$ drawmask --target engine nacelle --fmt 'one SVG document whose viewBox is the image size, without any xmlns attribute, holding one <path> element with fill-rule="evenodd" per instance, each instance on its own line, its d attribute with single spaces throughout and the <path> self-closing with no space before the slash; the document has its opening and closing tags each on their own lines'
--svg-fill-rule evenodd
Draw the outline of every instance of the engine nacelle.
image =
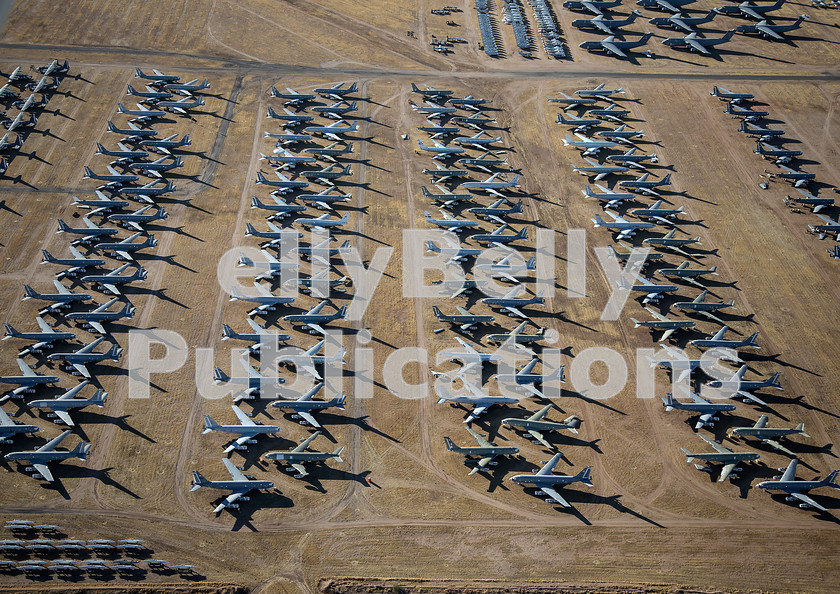
<svg viewBox="0 0 840 594">
<path fill-rule="evenodd" d="M 255 439 L 249 439 L 244 443 L 249 444 L 256 444 L 257 442 L 257 440 Z"/>
<path fill-rule="evenodd" d="M 549 497 L 544 500 L 548 503 L 558 503 L 555 499 Z"/>
<path fill-rule="evenodd" d="M 531 443 L 535 444 L 539 444 L 542 443 L 537 440 L 531 440 Z"/>
<path fill-rule="evenodd" d="M 243 496 L 239 498 L 239 501 L 243 502 L 247 502 L 250 501 L 250 497 L 246 496 Z"/>
<path fill-rule="evenodd" d="M 730 474 L 729 479 L 729 480 L 734 482 L 735 480 L 739 478 L 739 475 L 735 474 Z"/>
<path fill-rule="evenodd" d="M 793 502 L 797 500 L 798 499 L 792 496 L 788 496 L 784 499 L 789 502 Z"/>
<path fill-rule="evenodd" d="M 245 445 L 238 445 L 234 446 L 234 448 L 235 450 L 240 451 L 247 450 L 247 446 Z"/>
<path fill-rule="evenodd" d="M 777 475 L 773 477 L 772 480 L 776 480 L 776 481 L 781 479 L 781 475 Z"/>
<path fill-rule="evenodd" d="M 295 474 L 293 478 L 299 479 L 304 477 L 307 475 L 303 474 Z"/>
<path fill-rule="evenodd" d="M 300 425 L 304 425 L 304 426 L 308 424 L 307 421 L 303 420 L 300 420 L 299 423 Z"/>
<path fill-rule="evenodd" d="M 494 461 L 488 462 L 487 466 L 497 466 L 498 464 L 498 462 Z"/>
<path fill-rule="evenodd" d="M 545 493 L 540 489 L 535 492 L 535 495 L 542 495 Z"/>
<path fill-rule="evenodd" d="M 37 479 L 41 479 L 45 478 L 41 474 L 36 472 L 32 476 L 32 478 Z"/>
<path fill-rule="evenodd" d="M 297 472 L 296 468 L 288 467 L 283 470 L 288 473 L 292 473 Z"/>
<path fill-rule="evenodd" d="M 226 507 L 230 509 L 239 509 L 239 504 L 237 503 L 231 503 L 226 506 Z"/>
<path fill-rule="evenodd" d="M 35 470 L 34 466 L 29 466 L 25 467 L 25 472 L 35 472 Z"/>
<path fill-rule="evenodd" d="M 812 507 L 810 504 L 806 503 L 801 503 L 800 502 L 799 507 L 803 509 L 807 509 Z"/>
<path fill-rule="evenodd" d="M 742 472 L 743 470 L 743 468 L 741 467 L 735 467 L 733 470 L 733 472 Z"/>
<path fill-rule="evenodd" d="M 254 475 L 252 475 L 246 474 L 245 477 L 250 480 L 254 480 L 255 479 Z"/>
<path fill-rule="evenodd" d="M 711 420 L 716 422 L 720 420 L 721 419 L 717 416 L 713 416 Z"/>
<path fill-rule="evenodd" d="M 786 469 L 785 467 L 781 467 L 776 469 L 780 472 L 784 472 Z"/>
</svg>

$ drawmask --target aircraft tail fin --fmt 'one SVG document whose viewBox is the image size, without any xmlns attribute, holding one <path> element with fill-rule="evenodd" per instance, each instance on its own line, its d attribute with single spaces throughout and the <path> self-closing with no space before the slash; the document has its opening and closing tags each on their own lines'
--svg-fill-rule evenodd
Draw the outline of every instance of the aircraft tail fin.
<svg viewBox="0 0 840 594">
<path fill-rule="evenodd" d="M 7 338 L 19 336 L 20 333 L 13 328 L 10 324 L 4 322 L 4 326 L 6 330 L 6 334 L 3 339 L 4 340 Z"/>
<path fill-rule="evenodd" d="M 344 446 L 340 446 L 333 452 L 332 452 L 331 456 L 339 462 L 343 462 L 343 461 L 340 455 L 344 448 Z"/>
<path fill-rule="evenodd" d="M 662 185 L 670 185 L 671 173 L 668 173 L 662 182 Z"/>
<path fill-rule="evenodd" d="M 804 427 L 804 423 L 800 423 L 795 429 L 803 436 L 807 438 L 811 437 L 809 435 L 805 433 Z"/>
<path fill-rule="evenodd" d="M 92 178 L 94 177 L 94 173 L 92 171 L 88 166 L 84 166 L 84 169 L 85 173 L 84 178 Z"/>
<path fill-rule="evenodd" d="M 124 350 L 115 344 L 114 343 L 107 353 L 108 357 L 114 360 L 118 360 Z"/>
<path fill-rule="evenodd" d="M 222 340 L 226 340 L 235 337 L 235 333 L 228 324 L 223 324 L 223 335 Z"/>
<path fill-rule="evenodd" d="M 411 83 L 412 91 L 415 92 L 419 93 L 420 91 L 420 90 L 416 85 L 415 83 Z"/>
<path fill-rule="evenodd" d="M 426 251 L 429 252 L 441 253 L 441 248 L 435 245 L 431 240 L 427 240 L 426 243 Z"/>
<path fill-rule="evenodd" d="M 86 460 L 86 457 L 92 446 L 88 443 L 82 441 L 72 450 L 72 454 L 84 461 Z"/>
<path fill-rule="evenodd" d="M 523 227 L 522 229 L 517 235 L 519 239 L 528 240 L 527 227 Z"/>
<path fill-rule="evenodd" d="M 275 119 L 279 119 L 280 117 L 273 109 L 270 105 L 267 111 L 267 115 L 266 117 Z"/>
<path fill-rule="evenodd" d="M 573 433 L 578 433 L 577 429 L 581 424 L 582 421 L 576 415 L 572 415 L 572 416 L 568 418 L 564 421 L 567 426 L 568 430 Z"/>
<path fill-rule="evenodd" d="M 837 476 L 839 471 L 835 470 L 828 475 L 822 482 L 823 482 L 825 486 L 830 486 L 836 489 L 840 489 L 840 485 L 838 485 L 834 482 Z"/>
<path fill-rule="evenodd" d="M 448 451 L 457 452 L 461 449 L 448 437 L 444 437 L 445 443 Z"/>
<path fill-rule="evenodd" d="M 219 367 L 214 367 L 214 383 L 224 383 L 228 382 L 231 378 Z"/>
<path fill-rule="evenodd" d="M 55 257 L 50 254 L 47 250 L 42 249 L 43 260 L 42 263 L 50 263 L 56 261 Z"/>
<path fill-rule="evenodd" d="M 103 409 L 105 403 L 107 399 L 108 393 L 101 389 L 98 389 L 94 396 L 90 400 L 91 404 L 95 405 Z"/>
<path fill-rule="evenodd" d="M 208 415 L 204 415 L 204 427 L 202 431 L 202 435 L 206 434 L 215 430 L 220 426 Z"/>
<path fill-rule="evenodd" d="M 755 332 L 745 341 L 745 345 L 748 346 L 758 346 L 756 342 L 759 333 Z"/>
<path fill-rule="evenodd" d="M 32 298 L 36 298 L 40 297 L 40 294 L 33 290 L 30 286 L 25 284 L 24 288 L 26 295 L 25 299 Z"/>
<path fill-rule="evenodd" d="M 343 305 L 338 312 L 338 319 L 344 319 L 346 315 L 347 309 L 347 305 Z M 781 374 L 776 374 L 779 375 Z"/>
<path fill-rule="evenodd" d="M 634 324 L 634 328 L 637 328 L 643 325 L 643 323 L 639 321 L 632 317 L 630 317 L 630 319 Z"/>
<path fill-rule="evenodd" d="M 687 450 L 683 448 L 680 448 L 682 452 L 686 455 L 686 462 L 689 463 L 693 462 L 695 459 L 694 455 Z"/>
<path fill-rule="evenodd" d="M 768 386 L 773 387 L 775 387 L 779 389 L 782 389 L 781 384 L 779 384 L 779 379 L 781 375 L 781 372 L 776 372 L 770 379 L 768 383 Z"/>
<path fill-rule="evenodd" d="M 575 477 L 581 482 L 587 486 L 594 487 L 590 479 L 591 470 L 591 466 L 587 466 Z"/>
<path fill-rule="evenodd" d="M 254 235 L 258 232 L 250 222 L 246 222 L 246 235 Z"/>
<path fill-rule="evenodd" d="M 207 485 L 210 482 L 205 478 L 197 471 L 192 471 L 193 479 L 192 483 L 191 492 L 196 490 Z"/>
<path fill-rule="evenodd" d="M 434 314 L 437 319 L 443 319 L 443 315 L 442 313 L 437 306 L 433 306 L 432 308 Z M 11 327 L 7 324 L 5 325 L 9 328 Z"/>
</svg>

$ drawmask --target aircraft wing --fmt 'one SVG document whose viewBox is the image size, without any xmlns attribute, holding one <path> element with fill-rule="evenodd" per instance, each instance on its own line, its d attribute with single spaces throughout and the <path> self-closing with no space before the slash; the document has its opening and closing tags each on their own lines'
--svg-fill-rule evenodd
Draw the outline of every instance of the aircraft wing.
<svg viewBox="0 0 840 594">
<path fill-rule="evenodd" d="M 87 378 L 91 378 L 90 372 L 89 371 L 84 364 L 80 363 L 74 363 L 73 366 L 82 376 Z"/>
<path fill-rule="evenodd" d="M 711 420 L 714 415 L 713 413 L 707 413 L 700 416 L 695 426 L 695 430 L 699 430 L 704 426 Z"/>
<path fill-rule="evenodd" d="M 215 508 L 214 512 L 217 513 L 221 512 L 222 510 L 230 504 L 233 503 L 249 491 L 244 489 L 242 490 L 234 491 L 227 497 L 225 499 L 220 505 Z"/>
<path fill-rule="evenodd" d="M 674 333 L 676 329 L 675 328 L 671 328 L 666 330 L 665 330 L 661 338 L 660 337 L 660 342 L 666 340 Z"/>
<path fill-rule="evenodd" d="M 562 506 L 568 508 L 572 506 L 554 489 L 550 487 L 540 487 L 544 494 L 548 495 L 558 503 Z"/>
<path fill-rule="evenodd" d="M 291 451 L 296 453 L 305 451 L 308 446 L 321 432 L 316 432 L 307 438 Z"/>
<path fill-rule="evenodd" d="M 249 435 L 243 435 L 233 441 L 224 451 L 225 454 L 233 452 L 236 448 L 241 446 L 245 446 L 247 441 L 253 437 Z"/>
<path fill-rule="evenodd" d="M 49 482 L 53 482 L 54 478 L 51 472 L 46 464 L 36 463 L 32 465 L 42 477 Z"/>
<path fill-rule="evenodd" d="M 492 456 L 487 456 L 479 460 L 476 466 L 468 475 L 471 476 L 487 466 L 488 463 L 492 461 L 495 456 L 491 455 Z"/>
<path fill-rule="evenodd" d="M 53 451 L 71 432 L 70 430 L 66 430 L 61 434 L 42 446 L 35 451 L 39 452 L 46 452 Z"/>
<path fill-rule="evenodd" d="M 244 481 L 248 480 L 246 476 L 236 467 L 230 459 L 224 458 L 223 462 L 231 476 L 234 481 Z M 237 498 L 243 494 L 248 491 L 243 491 L 238 493 Z M 226 501 L 229 503 L 235 500 L 234 500 Z M 235 493 L 232 493 L 233 496 Z"/>
<path fill-rule="evenodd" d="M 706 311 L 696 311 L 696 313 L 697 313 L 704 316 L 705 317 L 723 325 L 725 325 L 725 323 L 721 319 L 714 315 L 710 312 Z"/>
<path fill-rule="evenodd" d="M 772 29 L 766 26 L 759 25 L 755 27 L 759 31 L 776 40 L 784 41 L 784 37 Z"/>
<path fill-rule="evenodd" d="M 319 324 L 315 323 L 306 323 L 305 326 L 320 333 L 326 336 L 326 332 Z"/>
<path fill-rule="evenodd" d="M 232 406 L 232 410 L 233 409 L 239 421 L 242 426 L 255 426 L 256 424 L 251 418 L 246 415 L 246 413 L 236 406 Z"/>
<path fill-rule="evenodd" d="M 714 448 L 718 453 L 724 453 L 724 454 L 733 452 L 727 448 L 726 448 L 702 434 L 698 434 L 701 438 Z"/>
<path fill-rule="evenodd" d="M 540 431 L 534 430 L 528 430 L 528 433 L 543 445 L 549 449 L 553 449 L 551 445 L 546 441 L 543 435 Z"/>
<path fill-rule="evenodd" d="M 69 426 L 75 426 L 67 410 L 53 410 L 53 413 L 64 423 Z"/>
<path fill-rule="evenodd" d="M 19 358 L 18 357 L 17 362 L 21 371 L 23 375 L 28 377 L 37 375 L 29 366 L 26 362 Z"/>
<path fill-rule="evenodd" d="M 783 452 L 795 458 L 796 454 L 794 453 L 777 441 L 772 439 L 762 439 L 762 443 L 763 442 L 778 450 Z"/>
<path fill-rule="evenodd" d="M 107 290 L 109 292 L 113 294 L 118 296 L 122 294 L 119 291 L 116 286 L 110 283 L 102 283 L 103 288 Z"/>
<path fill-rule="evenodd" d="M 741 396 L 750 400 L 756 403 L 764 406 L 768 406 L 767 403 L 762 400 L 756 396 L 750 393 L 743 390 L 738 390 L 736 393 Z"/>
<path fill-rule="evenodd" d="M 55 332 L 39 315 L 36 320 L 42 333 L 53 333 Z"/>
<path fill-rule="evenodd" d="M 541 468 L 536 474 L 541 476 L 544 475 L 550 475 L 553 471 L 556 465 L 559 461 L 562 456 L 561 452 L 554 455 L 554 457 Z"/>
<path fill-rule="evenodd" d="M 795 480 L 795 476 L 798 463 L 798 459 L 794 458 L 789 465 L 785 471 L 782 476 L 781 481 L 791 481 Z"/>
<path fill-rule="evenodd" d="M 800 492 L 790 492 L 789 495 L 798 499 L 803 502 L 820 510 L 825 512 L 829 511 L 824 507 L 815 502 L 812 498 Z"/>
<path fill-rule="evenodd" d="M 739 7 L 742 13 L 753 18 L 760 21 L 763 20 L 763 17 L 748 6 L 741 4 Z"/>
<path fill-rule="evenodd" d="M 736 461 L 725 465 L 722 468 L 718 482 L 722 482 L 726 480 L 734 469 L 736 465 Z"/>
<path fill-rule="evenodd" d="M 691 48 L 705 55 L 709 55 L 711 53 L 704 46 L 695 39 L 691 38 L 692 39 L 685 39 L 686 44 Z"/>
<path fill-rule="evenodd" d="M 598 20 L 590 20 L 590 23 L 596 26 L 596 27 L 607 35 L 614 35 L 614 33 L 610 27 L 606 25 L 602 22 Z"/>
<path fill-rule="evenodd" d="M 513 306 L 508 306 L 504 307 L 504 309 L 509 312 L 524 319 L 529 319 L 529 317 L 524 314 L 517 308 Z"/>
<path fill-rule="evenodd" d="M 315 419 L 312 414 L 307 411 L 296 411 L 299 416 L 308 422 L 308 423 L 316 428 L 321 428 L 321 426 Z"/>
<path fill-rule="evenodd" d="M 308 473 L 303 465 L 299 463 L 292 463 L 290 466 L 296 470 L 297 470 L 299 474 L 303 476 L 307 476 L 309 474 Z"/>
<path fill-rule="evenodd" d="M 107 333 L 101 323 L 96 321 L 88 321 L 88 322 L 93 329 L 102 334 L 107 334 Z"/>
<path fill-rule="evenodd" d="M 618 57 L 627 58 L 627 54 L 617 47 L 614 43 L 610 42 L 602 42 L 601 45 L 604 50 Z"/>
</svg>

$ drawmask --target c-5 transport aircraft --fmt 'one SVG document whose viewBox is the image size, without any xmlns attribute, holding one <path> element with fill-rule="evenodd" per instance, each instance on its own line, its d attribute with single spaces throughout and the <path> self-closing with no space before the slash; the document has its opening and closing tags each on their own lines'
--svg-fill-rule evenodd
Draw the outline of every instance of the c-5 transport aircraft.
<svg viewBox="0 0 840 594">
<path fill-rule="evenodd" d="M 683 37 L 675 38 L 665 38 L 662 43 L 667 46 L 672 47 L 683 48 L 706 55 L 712 55 L 708 48 L 710 48 L 728 42 L 734 36 L 735 29 L 726 32 L 723 36 L 715 38 L 709 37 L 700 37 L 697 33 L 693 32 Z"/>
<path fill-rule="evenodd" d="M 231 490 L 231 494 L 225 498 L 223 502 L 214 509 L 214 513 L 219 513 L 226 508 L 236 509 L 239 505 L 235 501 L 248 501 L 249 497 L 243 497 L 251 490 L 269 489 L 274 487 L 274 482 L 250 479 L 245 475 L 227 458 L 221 459 L 232 478 L 228 481 L 210 481 L 204 477 L 197 471 L 192 472 L 193 478 L 191 492 L 203 487 L 218 489 Z"/>
<path fill-rule="evenodd" d="M 777 10 L 782 7 L 784 0 L 779 0 L 773 4 L 755 5 L 748 1 L 741 2 L 740 4 L 724 6 L 715 9 L 715 11 L 721 14 L 727 14 L 737 16 L 744 16 L 761 22 L 765 17 L 766 13 Z"/>
<path fill-rule="evenodd" d="M 734 452 L 730 449 L 722 446 L 702 434 L 697 435 L 714 448 L 715 453 L 704 453 L 694 454 L 683 448 L 680 448 L 686 456 L 686 462 L 691 463 L 696 460 L 700 460 L 709 464 L 714 463 L 719 463 L 723 465 L 717 482 L 722 482 L 729 478 L 734 479 L 738 478 L 738 474 L 731 474 L 743 470 L 736 465 L 740 462 L 757 460 L 761 457 L 758 453 L 750 452 Z M 696 469 L 711 473 L 713 472 L 712 467 L 695 464 Z"/>
<path fill-rule="evenodd" d="M 561 422 L 553 422 L 542 420 L 554 406 L 554 404 L 549 404 L 526 419 L 512 418 L 506 418 L 502 420 L 502 424 L 517 430 L 525 432 L 523 436 L 532 438 L 533 443 L 539 443 L 550 449 L 554 449 L 552 445 L 545 439 L 543 432 L 550 431 L 558 431 L 567 430 L 573 433 L 577 434 L 581 421 L 576 415 L 572 415 Z"/>
<path fill-rule="evenodd" d="M 294 478 L 303 478 L 309 474 L 302 463 L 324 461 L 335 458 L 339 463 L 343 461 L 340 455 L 345 447 L 341 446 L 331 453 L 311 451 L 307 453 L 306 449 L 313 440 L 323 433 L 320 431 L 316 431 L 293 449 L 289 451 L 275 451 L 267 452 L 264 457 L 267 460 L 272 460 L 277 462 L 284 461 L 291 463 L 288 471 L 296 471 L 299 473 Z"/>
<path fill-rule="evenodd" d="M 545 501 L 559 504 L 564 507 L 572 507 L 555 489 L 554 486 L 562 486 L 577 482 L 581 482 L 590 487 L 594 486 L 590 480 L 591 467 L 587 466 L 576 475 L 572 476 L 552 474 L 563 453 L 557 453 L 535 474 L 524 474 L 512 476 L 510 480 L 519 484 L 530 484 L 539 488 L 536 494 L 550 496 Z"/>
<path fill-rule="evenodd" d="M 766 427 L 769 419 L 767 415 L 761 415 L 755 424 L 750 427 L 746 427 L 734 428 L 729 431 L 728 436 L 731 440 L 734 437 L 754 437 L 771 446 L 795 458 L 797 456 L 775 438 L 781 438 L 793 435 L 801 435 L 807 438 L 811 437 L 804 431 L 804 422 L 793 428 L 776 428 Z"/>
<path fill-rule="evenodd" d="M 475 466 L 467 475 L 471 476 L 484 469 L 488 466 L 492 466 L 497 463 L 492 461 L 496 456 L 510 455 L 514 455 L 518 453 L 519 449 L 515 447 L 506 446 L 498 446 L 487 440 L 485 436 L 474 431 L 471 427 L 467 426 L 467 431 L 475 438 L 479 445 L 478 447 L 458 447 L 450 438 L 445 436 L 444 440 L 448 451 L 457 453 L 469 457 L 476 456 L 480 457 Z"/>
<path fill-rule="evenodd" d="M 799 507 L 804 508 L 813 507 L 821 511 L 827 512 L 830 511 L 802 492 L 822 487 L 829 486 L 840 490 L 840 485 L 835 484 L 835 479 L 838 473 L 836 470 L 832 472 L 823 480 L 796 480 L 795 476 L 798 463 L 798 459 L 793 459 L 782 475 L 771 480 L 758 483 L 756 487 L 766 491 L 773 490 L 779 490 L 788 494 L 786 501 L 801 501 Z"/>
<path fill-rule="evenodd" d="M 204 427 L 202 431 L 202 435 L 215 431 L 236 434 L 240 435 L 224 450 L 225 455 L 235 450 L 246 450 L 249 444 L 255 444 L 257 436 L 264 434 L 275 434 L 281 431 L 280 427 L 272 425 L 263 425 L 253 420 L 243 411 L 237 406 L 233 405 L 231 407 L 240 423 L 236 425 L 222 425 L 216 422 L 208 415 L 204 415 Z"/>
<path fill-rule="evenodd" d="M 602 51 L 619 58 L 628 58 L 627 50 L 646 45 L 648 41 L 652 36 L 652 33 L 645 33 L 642 37 L 635 41 L 617 41 L 613 35 L 611 35 L 600 41 L 583 41 L 578 47 L 591 51 Z"/>
<path fill-rule="evenodd" d="M 606 19 L 603 15 L 599 15 L 591 19 L 576 19 L 572 21 L 572 26 L 582 30 L 593 30 L 600 31 L 607 35 L 616 35 L 618 29 L 632 24 L 641 13 L 637 10 L 633 10 L 627 18 L 623 19 Z M 581 96 L 588 96 L 606 97 L 613 93 L 622 91 L 610 90 L 606 93 L 600 94 L 601 89 L 595 89 L 575 92 Z M 601 83 L 600 87 L 606 84 Z M 589 95 L 587 93 L 593 93 Z"/>
<path fill-rule="evenodd" d="M 18 461 L 29 461 L 36 472 L 32 478 L 42 478 L 49 482 L 53 482 L 54 478 L 47 464 L 56 462 L 76 457 L 84 461 L 91 448 L 91 444 L 81 441 L 73 450 L 65 451 L 56 451 L 55 448 L 73 431 L 67 430 L 57 437 L 51 440 L 36 450 L 11 452 L 4 456 L 5 460 Z"/>
</svg>

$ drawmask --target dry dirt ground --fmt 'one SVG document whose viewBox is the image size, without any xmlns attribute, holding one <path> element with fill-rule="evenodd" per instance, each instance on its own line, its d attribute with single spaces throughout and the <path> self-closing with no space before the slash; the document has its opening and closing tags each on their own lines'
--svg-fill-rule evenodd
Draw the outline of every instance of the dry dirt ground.
<svg viewBox="0 0 840 594">
<path fill-rule="evenodd" d="M 651 44 L 657 57 L 618 61 L 578 50 L 577 43 L 593 37 L 569 26 L 580 15 L 555 7 L 574 60 L 525 59 L 514 52 L 513 34 L 494 9 L 507 59 L 491 60 L 477 49 L 478 27 L 470 2 L 449 17 L 432 15 L 430 2 L 151 2 L 123 4 L 102 0 L 59 10 L 49 2 L 16 2 L 0 38 L 2 72 L 67 57 L 72 67 L 0 183 L 0 302 L 3 321 L 30 330 L 39 304 L 21 300 L 23 283 L 48 291 L 57 268 L 39 265 L 41 248 L 64 255 L 66 237 L 55 234 L 58 218 L 79 225 L 71 195 L 91 194 L 94 182 L 82 179 L 84 165 L 101 172 L 109 159 L 95 154 L 95 143 L 114 144 L 105 122 L 126 122 L 115 110 L 138 66 L 211 81 L 206 106 L 188 118 L 173 115 L 158 126 L 162 135 L 190 133 L 184 168 L 171 175 L 179 190 L 162 202 L 170 218 L 151 227 L 159 245 L 140 258 L 149 278 L 125 290 L 138 313 L 116 326 L 115 338 L 125 347 L 132 328 L 171 330 L 183 336 L 191 352 L 180 370 L 153 375 L 149 400 L 128 399 L 128 360 L 96 366 L 98 382 L 111 394 L 106 408 L 82 411 L 69 445 L 83 438 L 94 445 L 86 463 L 63 462 L 52 487 L 31 479 L 14 463 L 2 463 L 1 516 L 60 525 L 69 538 L 143 538 L 156 557 L 193 565 L 209 581 L 242 584 L 268 592 L 315 592 L 324 578 L 455 581 L 480 587 L 540 584 L 653 584 L 724 590 L 833 591 L 837 576 L 839 498 L 825 488 L 813 496 L 832 513 L 807 511 L 753 488 L 790 458 L 752 441 L 727 442 L 726 431 L 767 414 L 777 427 L 804 422 L 811 439 L 794 438 L 802 478 L 821 477 L 840 466 L 835 451 L 840 432 L 837 264 L 824 251 L 834 243 L 804 233 L 815 215 L 790 211 L 781 200 L 792 188 L 780 180 L 758 188 L 774 165 L 761 160 L 709 90 L 715 84 L 753 93 L 774 127 L 785 128 L 817 177 L 820 195 L 832 196 L 838 184 L 840 13 L 788 1 L 777 20 L 787 22 L 803 11 L 811 17 L 789 44 L 739 37 L 710 59 Z M 215 363 L 230 370 L 229 344 L 220 341 L 223 322 L 242 332 L 247 304 L 229 301 L 216 280 L 218 259 L 232 247 L 257 245 L 243 235 L 246 221 L 264 230 L 263 214 L 249 208 L 251 196 L 269 194 L 254 183 L 257 170 L 271 171 L 258 155 L 273 147 L 262 135 L 280 128 L 266 116 L 270 85 L 305 91 L 341 80 L 359 82 L 359 127 L 350 183 L 349 224 L 338 240 L 350 239 L 366 263 L 391 255 L 364 319 L 342 323 L 349 370 L 367 348 L 373 350 L 373 399 L 356 398 L 359 374 L 344 373 L 348 410 L 322 412 L 326 433 L 312 444 L 322 451 L 344 445 L 343 462 L 330 461 L 298 481 L 260 456 L 303 439 L 309 431 L 279 411 L 255 404 L 256 419 L 282 426 L 282 432 L 230 457 L 250 473 L 277 486 L 216 517 L 217 491 L 188 492 L 193 469 L 222 480 L 222 436 L 200 435 L 202 415 L 233 423 L 229 399 L 203 399 L 196 385 L 210 385 L 210 368 L 196 370 L 196 349 L 215 349 Z M 592 465 L 593 490 L 577 484 L 563 490 L 573 509 L 552 505 L 504 479 L 534 469 L 552 453 L 499 426 L 502 418 L 536 410 L 537 401 L 489 413 L 474 425 L 500 445 L 516 445 L 520 454 L 485 473 L 468 477 L 463 458 L 445 451 L 443 436 L 468 445 L 463 409 L 434 404 L 431 369 L 454 370 L 453 363 L 435 364 L 435 352 L 455 345 L 454 333 L 432 317 L 432 303 L 448 311 L 464 300 L 403 298 L 403 276 L 416 262 L 404 259 L 403 228 L 427 228 L 422 211 L 438 213 L 419 192 L 434 161 L 414 151 L 423 119 L 408 104 L 412 81 L 489 99 L 509 164 L 520 172 L 525 211 L 513 226 L 529 225 L 525 256 L 535 253 L 534 224 L 553 231 L 557 285 L 544 308 L 531 307 L 536 324 L 557 331 L 568 378 L 553 421 L 575 413 L 584 420 L 579 434 L 555 439 L 565 456 L 556 469 L 569 475 Z M 668 375 L 657 371 L 656 399 L 636 398 L 637 377 L 651 373 L 636 349 L 655 347 L 654 337 L 627 318 L 648 316 L 637 301 L 629 301 L 618 322 L 599 319 L 610 292 L 594 248 L 611 244 L 611 234 L 589 222 L 601 207 L 580 194 L 587 181 L 570 167 L 582 163 L 578 151 L 563 146 L 564 129 L 554 124 L 557 107 L 545 98 L 603 82 L 626 89 L 619 102 L 631 111 L 630 127 L 646 131 L 640 149 L 660 157 L 654 175 L 673 174 L 664 199 L 685 209 L 683 232 L 702 238 L 693 267 L 718 266 L 708 285 L 714 300 L 735 300 L 736 310 L 724 319 L 740 336 L 759 332 L 760 352 L 744 354 L 751 379 L 781 371 L 784 392 L 762 391 L 770 407 L 742 404 L 713 430 L 726 446 L 762 453 L 734 482 L 719 483 L 685 463 L 679 448 L 698 450 L 707 446 L 692 434 L 693 416 L 661 409 Z M 572 364 L 588 347 L 614 348 L 627 364 L 627 385 L 605 401 L 585 396 L 584 371 Z M 412 346 L 428 349 L 430 365 L 406 364 L 404 381 L 425 384 L 425 398 L 399 399 L 386 388 L 382 370 L 390 354 Z M 51 438 L 60 430 L 47 419 L 12 401 L 2 407 Z M 585 264 L 586 299 L 568 296 L 567 269 Z M 446 57 L 431 51 L 427 39 L 451 34 L 467 39 Z M 12 373 L 19 341 L 0 342 L 0 371 Z M 570 230 L 585 232 L 583 260 L 568 256 Z M 713 333 L 719 325 L 701 319 L 677 344 Z M 316 339 L 280 321 L 275 326 L 294 335 L 291 343 L 309 347 Z M 718 16 L 710 37 L 742 21 Z M 23 576 L 0 574 L 0 585 L 15 590 Z M 491 313 L 474 295 L 466 301 L 476 313 Z M 681 284 L 679 297 L 693 299 L 700 289 Z M 591 369 L 595 383 L 606 378 L 602 364 Z M 304 296 L 294 306 L 306 310 L 318 301 Z M 498 314 L 494 332 L 514 325 Z M 639 34 L 649 26 L 642 19 L 629 29 Z M 685 258 L 669 253 L 664 259 L 675 266 Z M 347 304 L 356 287 L 333 301 Z M 80 342 L 95 338 L 78 327 Z M 714 5 L 700 0 L 697 15 Z M 365 327 L 373 340 L 356 340 Z M 43 439 L 17 441 L 37 447 Z"/>
</svg>

